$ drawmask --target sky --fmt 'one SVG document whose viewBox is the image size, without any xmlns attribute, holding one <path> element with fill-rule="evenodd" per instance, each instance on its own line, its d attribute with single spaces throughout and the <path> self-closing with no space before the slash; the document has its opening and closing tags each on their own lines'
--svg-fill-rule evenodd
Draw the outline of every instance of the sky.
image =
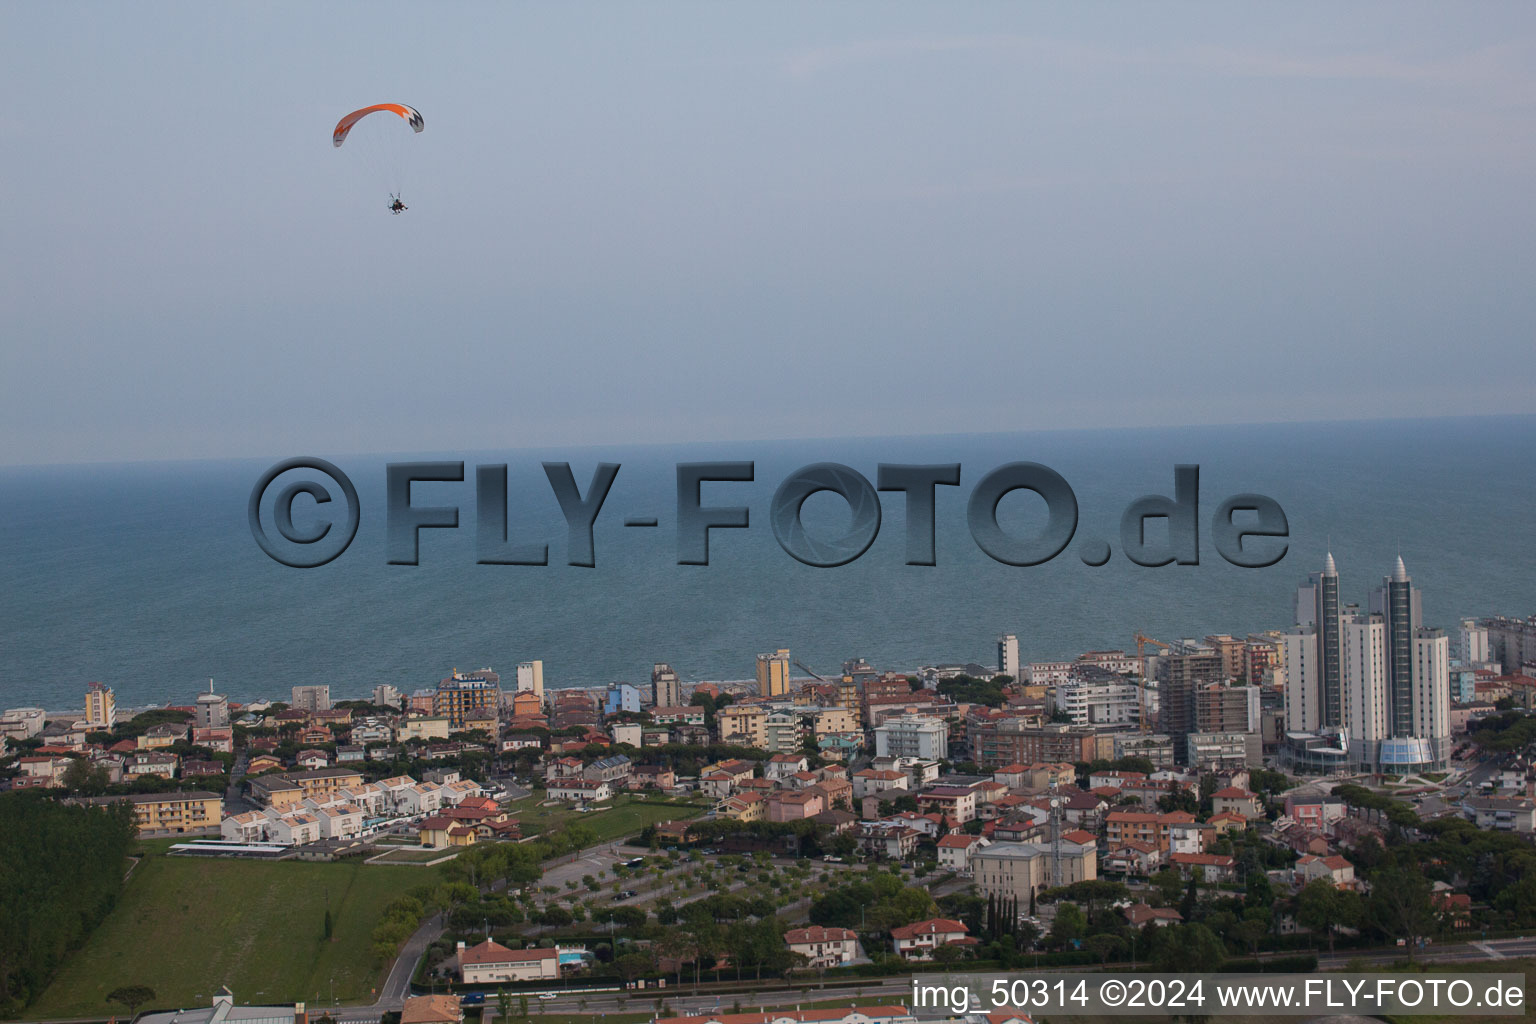
<svg viewBox="0 0 1536 1024">
<path fill-rule="evenodd" d="M 0 202 L 0 465 L 256 456 L 1519 413 L 1536 402 L 1531 266 L 1536 266 L 1536 8 L 1527 3 L 1377 4 L 656 3 L 640 4 L 0 4 Z M 426 119 L 420 136 L 397 122 L 335 150 L 330 129 L 347 110 L 381 101 L 413 104 Z M 410 210 L 390 217 L 388 192 L 399 187 Z M 383 172 L 362 141 L 390 151 Z"/>
</svg>

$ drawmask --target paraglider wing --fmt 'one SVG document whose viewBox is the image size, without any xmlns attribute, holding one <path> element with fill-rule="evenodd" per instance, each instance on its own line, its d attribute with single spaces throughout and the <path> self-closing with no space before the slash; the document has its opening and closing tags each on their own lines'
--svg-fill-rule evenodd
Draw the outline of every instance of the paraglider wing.
<svg viewBox="0 0 1536 1024">
<path fill-rule="evenodd" d="M 412 107 L 400 104 L 387 103 L 365 107 L 345 115 L 337 124 L 333 132 L 333 147 L 340 147 L 355 124 L 364 117 L 374 113 L 385 112 L 395 114 L 408 122 L 414 132 L 420 133 L 424 128 L 424 121 L 421 114 Z"/>
</svg>

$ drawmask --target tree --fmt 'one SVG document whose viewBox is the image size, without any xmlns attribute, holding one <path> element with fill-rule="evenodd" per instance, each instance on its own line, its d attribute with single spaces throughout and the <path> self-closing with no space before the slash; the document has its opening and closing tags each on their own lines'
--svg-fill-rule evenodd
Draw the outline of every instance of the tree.
<svg viewBox="0 0 1536 1024">
<path fill-rule="evenodd" d="M 621 977 L 627 984 L 644 974 L 653 969 L 654 965 L 650 955 L 638 952 L 634 952 L 621 955 L 615 959 L 615 966 Z"/>
<path fill-rule="evenodd" d="M 1405 869 L 1394 866 L 1379 870 L 1373 875 L 1369 909 L 1370 917 L 1375 926 L 1389 937 L 1404 939 L 1411 963 L 1419 940 L 1432 932 L 1437 920 L 1430 903 L 1430 884 L 1417 869 Z"/>
<path fill-rule="evenodd" d="M 91 796 L 99 795 L 104 792 L 109 784 L 109 776 L 105 767 L 94 763 L 87 758 L 73 758 L 66 768 L 62 779 L 64 786 L 72 792 L 80 795 Z"/>
<path fill-rule="evenodd" d="M 935 961 L 942 964 L 953 964 L 965 958 L 967 954 L 964 946 L 953 944 L 945 944 L 933 950 L 932 956 Z"/>
<path fill-rule="evenodd" d="M 1179 925 L 1165 929 L 1151 960 L 1159 971 L 1210 972 L 1217 970 L 1225 958 L 1225 950 L 1221 941 L 1210 929 L 1199 923 Z"/>
<path fill-rule="evenodd" d="M 1117 935 L 1106 933 L 1091 935 L 1085 942 L 1085 946 L 1099 958 L 1101 963 L 1107 963 L 1110 957 L 1122 950 L 1124 944 Z"/>
<path fill-rule="evenodd" d="M 1335 925 L 1339 918 L 1340 892 L 1329 879 L 1319 878 L 1308 883 L 1297 896 L 1297 921 L 1314 933 L 1327 933 L 1330 954 L 1334 951 Z"/>
<path fill-rule="evenodd" d="M 138 1007 L 154 999 L 156 994 L 152 988 L 144 985 L 129 985 L 117 988 L 108 993 L 106 997 L 107 1001 L 125 1006 L 132 1017 Z"/>
<path fill-rule="evenodd" d="M 1059 904 L 1050 934 L 1052 942 L 1064 948 L 1074 940 L 1080 939 L 1086 930 L 1087 920 L 1082 910 L 1072 903 Z"/>
<path fill-rule="evenodd" d="M 497 1018 L 504 1023 L 511 1017 L 511 998 L 509 993 L 503 988 L 499 987 L 496 994 L 497 1006 Z"/>
</svg>

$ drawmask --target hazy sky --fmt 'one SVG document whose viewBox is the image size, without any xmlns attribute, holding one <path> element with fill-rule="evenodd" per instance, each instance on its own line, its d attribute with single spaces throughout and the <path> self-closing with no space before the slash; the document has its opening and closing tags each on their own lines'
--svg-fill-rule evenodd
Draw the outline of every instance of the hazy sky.
<svg viewBox="0 0 1536 1024">
<path fill-rule="evenodd" d="M 5 4 L 0 7 L 0 203 L 0 464 L 603 443 L 1521 412 L 1536 404 L 1531 273 L 1536 264 L 1536 8 L 1529 4 L 881 4 Z M 407 214 L 388 215 L 388 179 L 352 148 L 332 149 L 330 128 L 346 110 L 384 100 L 413 104 L 426 118 L 421 136 L 396 123 Z"/>
</svg>

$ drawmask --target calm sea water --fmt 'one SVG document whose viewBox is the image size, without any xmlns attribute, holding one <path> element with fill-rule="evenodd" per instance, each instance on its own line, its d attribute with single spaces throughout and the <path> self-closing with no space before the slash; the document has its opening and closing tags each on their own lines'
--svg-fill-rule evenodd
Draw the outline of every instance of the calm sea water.
<svg viewBox="0 0 1536 1024">
<path fill-rule="evenodd" d="M 831 673 L 857 655 L 884 669 L 969 660 L 992 663 L 998 633 L 1017 633 L 1024 661 L 1069 657 L 1087 649 L 1132 647 L 1135 629 L 1166 639 L 1287 626 L 1293 590 L 1332 545 L 1348 600 L 1363 603 L 1400 552 L 1422 591 L 1426 623 L 1452 629 L 1462 615 L 1535 612 L 1536 417 L 1418 421 L 514 451 L 437 453 L 467 463 L 466 483 L 417 485 L 415 503 L 460 505 L 461 529 L 424 531 L 416 568 L 385 564 L 384 456 L 335 457 L 361 493 L 362 524 L 353 546 L 330 565 L 308 571 L 283 567 L 260 552 L 247 527 L 250 488 L 273 460 L 0 469 L 0 704 L 78 708 L 86 681 L 105 680 L 127 704 L 188 700 L 210 677 L 235 700 L 283 694 L 295 683 L 329 683 L 335 696 L 361 695 L 381 681 L 408 690 L 432 684 L 452 669 L 492 666 L 509 678 L 516 661 L 543 658 L 548 686 L 647 680 L 651 663 L 668 660 L 690 679 L 748 679 L 756 652 L 785 647 L 816 672 Z M 903 499 L 887 493 L 880 536 L 861 560 L 831 570 L 802 566 L 779 548 L 768 522 L 770 496 L 791 470 L 819 460 L 846 463 L 874 480 L 878 462 L 960 462 L 963 486 L 938 490 L 936 567 L 905 566 Z M 1052 562 L 1029 569 L 1002 565 L 978 550 L 964 517 L 970 489 L 988 470 L 1017 459 L 1042 462 L 1071 482 L 1081 509 L 1077 541 Z M 1132 498 L 1173 491 L 1173 466 L 1184 461 L 1201 465 L 1201 565 L 1139 568 L 1119 552 L 1118 516 Z M 755 483 L 705 485 L 705 504 L 750 506 L 752 528 L 713 532 L 709 567 L 676 565 L 675 464 L 706 459 L 755 460 Z M 1290 553 L 1271 569 L 1239 569 L 1220 559 L 1210 541 L 1208 520 L 1223 497 L 1246 490 L 1267 494 L 1286 509 L 1292 533 Z M 476 565 L 473 466 L 482 462 L 509 463 L 513 535 L 550 542 L 549 567 Z M 596 528 L 596 568 L 568 567 L 564 523 L 539 463 L 568 460 L 583 490 L 599 460 L 623 464 Z M 1023 534 L 1039 527 L 1043 504 L 1022 491 L 1003 500 L 1000 521 Z M 837 498 L 821 494 L 806 504 L 809 522 L 831 532 L 849 518 Z M 1103 568 L 1086 567 L 1076 554 L 1083 538 L 1110 539 L 1116 554 Z M 659 529 L 624 528 L 624 517 L 656 515 Z"/>
</svg>

